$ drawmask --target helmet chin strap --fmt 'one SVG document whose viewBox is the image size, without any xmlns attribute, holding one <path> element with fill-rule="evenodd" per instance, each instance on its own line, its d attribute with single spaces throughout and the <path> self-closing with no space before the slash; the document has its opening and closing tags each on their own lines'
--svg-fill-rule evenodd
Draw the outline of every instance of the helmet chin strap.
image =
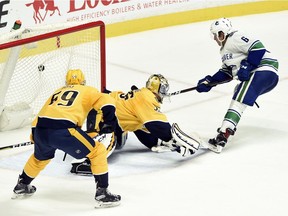
<svg viewBox="0 0 288 216">
<path fill-rule="evenodd" d="M 225 41 L 225 37 L 223 40 L 220 40 L 218 37 L 219 42 L 221 42 L 221 43 Z"/>
<path fill-rule="evenodd" d="M 217 35 L 217 38 L 220 44 L 219 45 L 221 44 L 222 47 L 224 45 L 223 41 L 224 43 L 226 38 L 225 36 L 222 40 L 219 39 L 219 35 Z"/>
<path fill-rule="evenodd" d="M 154 92 L 152 92 L 155 96 L 156 97 L 158 102 L 161 103 L 162 103 L 162 99 L 160 95 Z"/>
</svg>

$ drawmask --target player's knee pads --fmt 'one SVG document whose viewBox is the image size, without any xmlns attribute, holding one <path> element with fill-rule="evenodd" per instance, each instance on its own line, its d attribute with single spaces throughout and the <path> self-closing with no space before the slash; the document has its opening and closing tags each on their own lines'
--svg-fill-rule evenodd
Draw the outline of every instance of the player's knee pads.
<svg viewBox="0 0 288 216">
<path fill-rule="evenodd" d="M 99 142 L 103 144 L 106 149 L 107 153 L 107 158 L 111 155 L 115 148 L 116 144 L 115 135 L 114 133 L 109 133 L 111 134 L 104 134 L 98 135 L 100 134 L 96 135 L 98 136 L 92 137 L 93 139 L 96 143 L 97 146 L 97 142 Z"/>
<path fill-rule="evenodd" d="M 34 178 L 42 171 L 51 160 L 39 160 L 35 158 L 34 154 L 32 154 L 28 160 L 24 168 L 25 173 L 29 176 L 29 177 Z"/>
<path fill-rule="evenodd" d="M 96 146 L 94 148 L 87 156 L 90 160 L 91 164 L 91 169 L 93 174 L 95 174 L 104 173 L 108 171 L 107 155 L 107 151 L 105 147 L 102 143 L 98 142 L 96 142 Z"/>
</svg>

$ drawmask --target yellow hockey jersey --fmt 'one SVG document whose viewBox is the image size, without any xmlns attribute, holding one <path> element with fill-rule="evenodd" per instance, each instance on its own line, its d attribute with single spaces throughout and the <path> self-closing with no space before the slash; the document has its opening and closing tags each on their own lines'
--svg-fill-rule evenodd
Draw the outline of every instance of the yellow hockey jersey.
<svg viewBox="0 0 288 216">
<path fill-rule="evenodd" d="M 76 85 L 69 86 L 65 86 L 55 91 L 46 102 L 38 114 L 32 125 L 32 127 L 36 125 L 38 126 L 50 128 L 62 128 L 77 127 L 81 127 L 86 119 L 88 112 L 92 109 L 99 110 L 106 106 L 111 106 L 115 107 L 115 101 L 110 95 L 99 92 L 96 88 L 90 86 Z"/>
<path fill-rule="evenodd" d="M 118 119 L 118 123 L 123 131 L 135 131 L 140 129 L 145 130 L 144 125 L 146 123 L 156 121 L 164 122 L 168 122 L 166 115 L 160 112 L 160 104 L 156 98 L 156 97 L 150 90 L 145 87 L 125 93 L 119 91 L 114 91 L 109 94 L 116 100 L 116 115 Z"/>
</svg>

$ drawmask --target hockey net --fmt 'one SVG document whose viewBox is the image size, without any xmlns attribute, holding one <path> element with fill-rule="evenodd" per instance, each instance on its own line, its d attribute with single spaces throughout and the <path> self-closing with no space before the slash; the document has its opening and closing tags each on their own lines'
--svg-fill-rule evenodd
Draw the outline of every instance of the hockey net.
<svg viewBox="0 0 288 216">
<path fill-rule="evenodd" d="M 30 123 L 34 117 L 51 94 L 58 88 L 65 84 L 65 76 L 68 69 L 81 69 L 85 75 L 87 85 L 93 86 L 99 89 L 99 91 L 103 90 L 106 80 L 105 41 L 105 26 L 102 21 L 88 23 L 69 23 L 53 25 L 49 25 L 25 29 L 18 29 L 0 37 L 0 131 L 10 130 L 22 127 Z"/>
</svg>

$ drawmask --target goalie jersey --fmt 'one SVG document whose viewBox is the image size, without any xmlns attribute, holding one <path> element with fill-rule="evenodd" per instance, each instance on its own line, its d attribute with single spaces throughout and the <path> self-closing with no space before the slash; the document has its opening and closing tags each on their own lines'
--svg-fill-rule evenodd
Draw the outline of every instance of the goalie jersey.
<svg viewBox="0 0 288 216">
<path fill-rule="evenodd" d="M 154 94 L 148 89 L 144 87 L 140 89 L 135 90 L 124 93 L 120 91 L 112 92 L 109 94 L 116 99 L 116 115 L 119 121 L 119 125 L 123 131 L 135 131 L 140 129 L 145 130 L 147 129 L 143 126 L 147 123 L 152 122 L 168 122 L 166 115 L 160 112 L 160 104 L 157 100 Z"/>
<path fill-rule="evenodd" d="M 144 86 L 143 88 L 139 89 L 132 90 L 127 93 L 123 93 L 122 91 L 114 91 L 109 94 L 115 99 L 116 107 L 116 115 L 118 122 L 118 127 L 116 127 L 116 138 L 121 137 L 122 132 L 134 132 L 137 137 L 141 143 L 145 145 L 146 147 L 151 148 L 157 144 L 159 138 L 164 141 L 169 141 L 172 137 L 171 130 L 171 126 L 167 119 L 166 115 L 160 111 L 160 104 L 153 92 Z M 87 121 L 87 129 L 92 130 L 97 127 L 97 120 L 99 123 L 99 112 L 97 109 L 97 115 L 92 115 L 92 111 L 88 116 Z"/>
</svg>

